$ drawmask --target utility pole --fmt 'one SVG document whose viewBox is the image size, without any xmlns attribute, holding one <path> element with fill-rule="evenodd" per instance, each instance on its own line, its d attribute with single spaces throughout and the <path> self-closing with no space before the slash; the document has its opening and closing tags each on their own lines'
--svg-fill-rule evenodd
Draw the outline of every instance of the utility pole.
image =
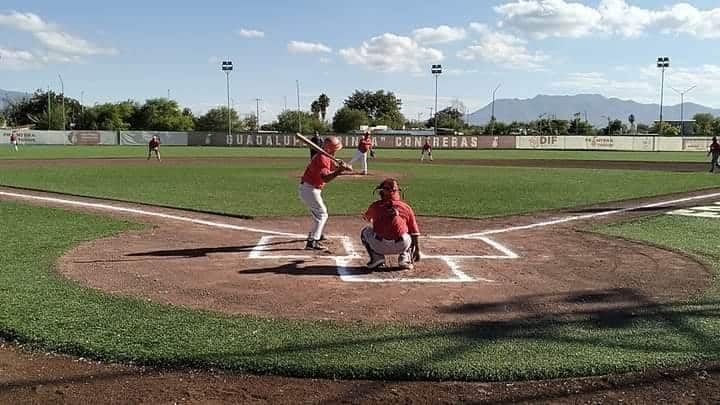
<svg viewBox="0 0 720 405">
<path fill-rule="evenodd" d="M 680 91 L 676 89 L 671 87 L 671 89 L 680 94 L 681 98 L 681 118 L 680 122 L 681 136 L 685 136 L 684 114 L 684 95 L 694 89 L 698 85 L 693 85 L 693 86 L 683 91 Z"/>
<path fill-rule="evenodd" d="M 493 90 L 492 97 L 491 118 L 491 130 L 490 135 L 492 136 L 494 135 L 495 117 L 494 113 L 495 111 L 495 106 L 494 108 L 495 102 L 495 96 L 497 91 L 501 86 L 501 84 L 498 84 L 496 88 Z"/>
<path fill-rule="evenodd" d="M 257 98 L 255 99 L 256 103 L 256 132 L 259 133 L 260 129 L 260 115 L 259 102 L 264 100 L 260 99 L 262 98 Z"/>
<path fill-rule="evenodd" d="M 48 126 L 48 130 L 52 129 L 51 128 L 51 103 L 50 86 L 48 86 L 47 99 L 48 103 L 47 110 Z"/>
<path fill-rule="evenodd" d="M 299 80 L 296 80 L 297 103 L 297 111 L 298 125 L 298 129 L 299 133 L 302 133 L 302 124 L 300 110 L 300 89 Z"/>
<path fill-rule="evenodd" d="M 58 74 L 59 79 L 61 84 L 61 95 L 62 107 L 61 111 L 62 115 L 62 130 L 65 131 L 66 127 L 65 117 L 64 96 L 64 85 L 63 80 L 60 74 Z"/>
</svg>

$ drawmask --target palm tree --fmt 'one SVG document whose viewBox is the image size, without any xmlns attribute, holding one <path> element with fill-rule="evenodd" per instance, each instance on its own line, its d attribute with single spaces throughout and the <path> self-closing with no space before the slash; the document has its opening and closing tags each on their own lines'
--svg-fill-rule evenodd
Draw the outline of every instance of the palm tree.
<svg viewBox="0 0 720 405">
<path fill-rule="evenodd" d="M 328 106 L 329 108 L 330 101 L 329 97 L 325 94 L 324 93 L 319 96 L 318 100 L 321 114 L 322 117 L 322 121 L 325 122 L 327 110 Z"/>
<path fill-rule="evenodd" d="M 319 102 L 320 101 L 316 100 L 312 102 L 311 107 L 311 111 L 316 117 L 320 118 L 321 107 Z"/>
</svg>

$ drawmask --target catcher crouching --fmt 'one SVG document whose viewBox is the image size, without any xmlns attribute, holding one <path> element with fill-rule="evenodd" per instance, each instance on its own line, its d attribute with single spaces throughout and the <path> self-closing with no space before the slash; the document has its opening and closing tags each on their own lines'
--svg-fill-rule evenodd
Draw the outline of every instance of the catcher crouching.
<svg viewBox="0 0 720 405">
<path fill-rule="evenodd" d="M 371 204 L 364 215 L 364 219 L 372 223 L 361 231 L 361 240 L 369 255 L 370 260 L 367 264 L 368 269 L 380 268 L 385 266 L 385 255 L 392 254 L 399 254 L 398 262 L 400 269 L 414 269 L 414 262 L 421 260 L 418 239 L 420 232 L 413 209 L 406 203 L 401 200 L 399 184 L 397 180 L 389 178 L 378 185 L 375 190 L 379 190 L 380 199 Z"/>
</svg>

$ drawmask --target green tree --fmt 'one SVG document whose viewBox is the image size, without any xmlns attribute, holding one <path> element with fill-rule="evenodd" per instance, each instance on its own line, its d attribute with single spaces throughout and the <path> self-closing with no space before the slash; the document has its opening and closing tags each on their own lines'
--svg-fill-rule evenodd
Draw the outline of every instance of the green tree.
<svg viewBox="0 0 720 405">
<path fill-rule="evenodd" d="M 671 124 L 667 122 L 662 122 L 662 131 L 659 127 L 657 122 L 651 127 L 651 132 L 665 136 L 680 136 L 680 130 L 678 127 Z"/>
<path fill-rule="evenodd" d="M 169 131 L 190 131 L 194 129 L 194 124 L 192 116 L 185 115 L 180 109 L 176 101 L 164 98 L 148 99 L 138 110 L 133 119 L 132 128 L 140 130 Z"/>
<path fill-rule="evenodd" d="M 715 121 L 715 117 L 709 113 L 698 113 L 693 116 L 694 124 L 694 131 L 696 135 L 701 136 L 710 136 L 713 132 L 713 125 Z"/>
<path fill-rule="evenodd" d="M 110 103 L 100 104 L 90 108 L 86 108 L 79 117 L 77 129 L 110 130 L 125 130 L 132 129 L 132 121 L 138 112 L 139 106 L 133 101 L 129 100 L 118 103 Z"/>
<path fill-rule="evenodd" d="M 298 111 L 286 110 L 279 114 L 276 121 L 262 127 L 276 131 L 290 133 L 294 133 L 299 131 L 299 123 L 302 127 L 302 133 L 312 133 L 316 131 L 322 133 L 328 132 L 328 127 L 321 122 L 318 117 L 309 112 L 302 111 L 298 113 Z"/>
<path fill-rule="evenodd" d="M 233 129 L 240 130 L 242 129 L 243 125 L 240 121 L 237 112 L 233 109 L 229 109 L 225 106 L 210 109 L 207 113 L 197 118 L 195 122 L 195 130 L 202 131 L 208 131 L 227 132 L 228 128 L 228 112 L 230 112 L 230 120 Z"/>
<path fill-rule="evenodd" d="M 15 126 L 30 125 L 34 124 L 37 129 L 48 130 L 46 129 L 59 130 L 63 129 L 63 123 L 62 107 L 64 99 L 65 120 L 64 120 L 66 128 L 70 128 L 74 118 L 79 114 L 81 107 L 78 101 L 68 97 L 65 97 L 52 91 L 37 90 L 32 96 L 10 104 L 6 108 L 4 114 L 9 124 Z M 48 115 L 48 107 L 50 110 Z"/>
<path fill-rule="evenodd" d="M 610 121 L 608 127 L 606 127 L 605 132 L 606 135 L 620 135 L 624 132 L 626 132 L 626 127 L 622 122 L 622 121 L 615 119 L 617 120 L 614 120 Z"/>
<path fill-rule="evenodd" d="M 451 128 L 455 130 L 462 130 L 465 126 L 463 119 L 463 113 L 457 109 L 453 107 L 447 107 L 439 112 L 437 115 L 437 122 L 438 128 Z M 425 126 L 429 128 L 435 126 L 435 117 L 431 117 L 427 122 L 426 120 Z"/>
<path fill-rule="evenodd" d="M 386 125 L 392 128 L 401 128 L 405 121 L 405 119 L 400 111 L 401 101 L 391 92 L 387 92 L 380 90 L 373 92 L 365 90 L 356 90 L 349 98 L 345 100 L 344 105 L 349 108 L 362 111 L 369 117 L 371 125 Z"/>
<path fill-rule="evenodd" d="M 319 119 L 320 119 L 321 113 L 321 108 L 320 104 L 318 100 L 316 100 L 311 103 L 311 111 L 313 115 Z"/>
<path fill-rule="evenodd" d="M 256 114 L 252 113 L 250 113 L 242 120 L 241 124 L 238 128 L 238 129 L 242 128 L 242 130 L 249 131 L 251 131 L 257 128 L 257 124 L 258 122 Z"/>
<path fill-rule="evenodd" d="M 321 118 L 321 122 L 326 122 L 326 118 L 327 110 L 330 104 L 330 98 L 324 93 L 319 96 L 318 100 L 320 108 Z"/>
<path fill-rule="evenodd" d="M 347 107 L 343 107 L 335 113 L 332 126 L 334 131 L 340 133 L 348 133 L 359 128 L 362 125 L 367 125 L 370 123 L 370 119 L 364 111 L 354 109 Z"/>
<path fill-rule="evenodd" d="M 591 124 L 583 120 L 577 119 L 569 122 L 568 134 L 573 135 L 590 135 L 595 133 L 595 129 L 594 129 L 592 124 Z"/>
</svg>

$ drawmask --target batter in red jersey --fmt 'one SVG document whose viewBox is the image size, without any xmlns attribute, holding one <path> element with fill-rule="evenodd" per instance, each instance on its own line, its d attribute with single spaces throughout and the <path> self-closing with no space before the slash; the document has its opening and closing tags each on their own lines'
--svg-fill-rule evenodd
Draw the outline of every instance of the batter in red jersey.
<svg viewBox="0 0 720 405">
<path fill-rule="evenodd" d="M 11 150 L 18 151 L 18 137 L 16 133 L 14 132 L 12 132 L 10 136 L 10 146 Z"/>
<path fill-rule="evenodd" d="M 350 165 L 357 161 L 361 162 L 360 174 L 365 175 L 367 174 L 367 157 L 369 152 L 372 148 L 373 144 L 371 136 L 370 131 L 366 131 L 362 138 L 358 142 L 358 146 L 356 151 L 353 157 L 350 162 Z"/>
<path fill-rule="evenodd" d="M 148 145 L 148 153 L 147 160 L 150 160 L 152 152 L 153 153 L 154 152 L 158 161 L 161 161 L 160 152 L 159 154 L 160 141 L 158 136 L 153 136 L 149 142 Z"/>
<path fill-rule="evenodd" d="M 424 159 L 426 154 L 428 155 L 430 161 L 433 161 L 432 152 L 432 147 L 430 142 L 430 138 L 426 137 L 425 139 L 425 143 L 423 145 L 421 155 L 421 159 L 420 157 L 421 163 Z"/>
<path fill-rule="evenodd" d="M 312 217 L 312 225 L 308 237 L 305 249 L 310 250 L 321 250 L 325 248 L 318 242 L 323 238 L 323 231 L 329 216 L 327 209 L 322 197 L 322 190 L 327 183 L 333 180 L 344 171 L 351 170 L 351 168 L 340 160 L 339 164 L 329 157 L 323 154 L 319 153 L 312 158 L 303 175 L 299 188 L 299 194 L 300 198 L 309 209 Z M 330 154 L 333 155 L 343 147 L 340 140 L 334 136 L 326 137 L 323 143 L 323 149 Z"/>
<path fill-rule="evenodd" d="M 414 212 L 410 205 L 401 200 L 398 180 L 389 178 L 383 181 L 375 190 L 379 190 L 380 199 L 369 206 L 363 217 L 372 224 L 361 231 L 361 240 L 369 255 L 370 260 L 367 264 L 367 269 L 373 269 L 385 266 L 385 256 L 389 254 L 399 254 L 398 264 L 401 269 L 410 269 L 414 267 L 413 263 L 420 260 L 420 253 L 418 239 L 420 232 Z"/>
</svg>

